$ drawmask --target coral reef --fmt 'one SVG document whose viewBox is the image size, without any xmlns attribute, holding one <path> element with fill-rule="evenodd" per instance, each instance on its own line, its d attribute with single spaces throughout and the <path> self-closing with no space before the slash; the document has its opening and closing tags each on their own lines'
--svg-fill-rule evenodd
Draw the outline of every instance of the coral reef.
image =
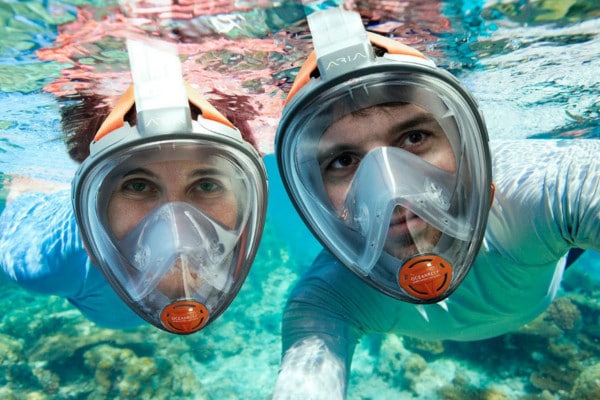
<svg viewBox="0 0 600 400">
<path fill-rule="evenodd" d="M 96 393 L 113 396 L 118 395 L 127 398 L 138 396 L 153 397 L 152 383 L 151 380 L 158 370 L 155 361 L 146 357 L 137 357 L 134 352 L 129 349 L 117 348 L 104 344 L 93 347 L 84 353 L 84 363 L 91 371 L 95 371 Z"/>
<path fill-rule="evenodd" d="M 473 400 L 511 400 L 510 396 L 501 389 L 493 387 L 485 388 L 480 388 L 469 384 L 468 379 L 460 374 L 457 374 L 453 381 L 450 384 L 446 385 L 439 389 L 438 393 L 440 400 L 462 400 L 466 399 Z"/>
<path fill-rule="evenodd" d="M 569 330 L 574 328 L 575 324 L 581 317 L 581 313 L 575 304 L 567 297 L 559 297 L 548 307 L 547 312 L 548 315 L 557 326 L 563 330 Z"/>
<path fill-rule="evenodd" d="M 438 355 L 444 352 L 444 342 L 439 340 L 425 340 L 413 337 L 409 337 L 405 338 L 405 347 L 412 351 L 417 352 L 423 355 Z"/>
<path fill-rule="evenodd" d="M 574 383 L 573 388 L 570 394 L 572 400 L 597 400 L 600 396 L 600 362 L 585 369 L 577 378 Z"/>
<path fill-rule="evenodd" d="M 529 379 L 531 385 L 539 390 L 557 394 L 563 396 L 571 390 L 573 383 L 582 370 L 586 355 L 580 352 L 576 339 L 578 331 L 576 327 L 581 318 L 581 313 L 576 305 L 568 297 L 557 297 L 545 312 L 533 321 L 525 326 L 516 333 L 511 335 L 520 348 L 526 348 L 530 350 L 533 363 Z M 515 338 L 522 335 L 526 337 Z"/>
<path fill-rule="evenodd" d="M 208 398 L 196 374 L 190 370 L 193 360 L 185 367 L 180 365 L 180 356 L 190 352 L 190 343 L 147 327 L 129 331 L 116 331 L 100 328 L 85 319 L 69 305 L 67 301 L 51 297 L 33 297 L 26 295 L 30 313 L 23 313 L 17 308 L 6 313 L 0 321 L 0 398 L 9 400 L 14 399 L 40 400 L 79 399 L 103 400 L 108 399 L 189 399 L 199 399 Z M 30 326 L 30 330 L 17 333 L 19 326 Z"/>
</svg>

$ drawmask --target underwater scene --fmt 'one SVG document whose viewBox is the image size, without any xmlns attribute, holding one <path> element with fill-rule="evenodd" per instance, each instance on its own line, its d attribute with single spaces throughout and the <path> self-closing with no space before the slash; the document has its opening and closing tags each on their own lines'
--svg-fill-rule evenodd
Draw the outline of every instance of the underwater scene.
<svg viewBox="0 0 600 400">
<path fill-rule="evenodd" d="M 0 0 L 0 210 L 20 192 L 68 189 L 79 161 L 86 156 L 69 146 L 70 134 L 78 128 L 64 122 L 76 115 L 80 125 L 104 115 L 131 82 L 124 39 L 132 33 L 177 43 L 186 79 L 200 88 L 204 96 L 226 112 L 274 170 L 274 135 L 287 92 L 312 46 L 305 15 L 316 10 L 340 6 L 360 12 L 367 29 L 411 45 L 459 78 L 474 94 L 484 115 L 491 139 L 600 139 L 600 3 L 596 0 L 408 0 L 404 1 L 344 0 L 299 1 L 228 0 L 198 1 Z M 148 325 L 134 329 L 103 329 L 87 319 L 64 298 L 29 292 L 0 273 L 0 400 L 123 399 L 271 399 L 281 360 L 281 317 L 289 292 L 321 248 L 291 206 L 279 177 L 270 175 L 267 223 L 255 262 L 240 292 L 225 313 L 201 332 L 185 336 L 173 335 Z M 421 340 L 392 334 L 364 336 L 355 351 L 347 394 L 347 399 L 390 399 L 583 400 L 600 399 L 600 253 L 586 250 L 566 271 L 557 299 L 538 318 L 514 332 L 486 340 L 466 342 Z"/>
</svg>

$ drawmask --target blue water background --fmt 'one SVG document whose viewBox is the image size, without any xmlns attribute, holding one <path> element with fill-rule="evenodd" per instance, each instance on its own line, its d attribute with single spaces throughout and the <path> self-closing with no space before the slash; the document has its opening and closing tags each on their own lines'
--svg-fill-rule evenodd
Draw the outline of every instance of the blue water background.
<svg viewBox="0 0 600 400">
<path fill-rule="evenodd" d="M 147 327 L 125 332 L 100 329 L 85 319 L 63 299 L 32 295 L 0 276 L 0 398 L 80 399 L 129 398 L 268 399 L 276 377 L 280 354 L 279 334 L 281 313 L 288 291 L 319 248 L 290 206 L 277 176 L 270 175 L 271 199 L 265 235 L 255 264 L 238 298 L 219 320 L 201 333 L 187 337 L 178 337 Z M 572 138 L 578 140 L 600 137 L 600 8 L 596 0 L 563 2 L 567 11 L 542 8 L 544 2 L 442 1 L 443 14 L 451 21 L 454 31 L 436 34 L 438 42 L 420 45 L 433 56 L 436 62 L 455 73 L 474 93 L 486 117 L 491 138 Z M 543 338 L 506 335 L 499 338 L 467 344 L 402 342 L 401 338 L 392 335 L 366 337 L 356 350 L 348 399 L 424 399 L 445 398 L 436 390 L 449 387 L 465 389 L 453 398 L 483 398 L 498 389 L 507 398 L 521 399 L 547 391 L 551 398 L 567 399 L 569 375 L 561 368 L 570 358 L 560 359 L 543 347 Z M 58 77 L 66 65 L 38 60 L 34 51 L 53 45 L 59 26 L 75 18 L 80 1 L 7 1 L 0 3 L 0 176 L 3 180 L 15 175 L 68 184 L 77 165 L 69 159 L 61 138 L 60 107 L 53 95 L 41 89 Z M 600 295 L 600 254 L 588 251 L 567 273 L 568 292 Z M 397 359 L 406 350 L 425 359 L 429 368 L 416 380 L 409 380 Z M 241 26 L 241 35 L 257 35 L 251 13 L 238 13 L 248 19 Z M 571 333 L 565 331 L 566 345 L 583 346 L 579 326 Z M 586 347 L 588 363 L 600 362 L 600 347 Z M 314 2 L 313 8 L 332 6 L 335 2 Z M 275 171 L 272 154 L 264 159 Z M 384 21 L 374 21 L 371 27 L 380 28 Z"/>
</svg>

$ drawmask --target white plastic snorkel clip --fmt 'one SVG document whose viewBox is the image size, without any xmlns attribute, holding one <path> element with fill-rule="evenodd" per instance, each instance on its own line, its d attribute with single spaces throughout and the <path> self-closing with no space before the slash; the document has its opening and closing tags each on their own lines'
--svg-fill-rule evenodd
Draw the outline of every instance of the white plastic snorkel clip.
<svg viewBox="0 0 600 400">
<path fill-rule="evenodd" d="M 187 132 L 192 132 L 191 114 L 186 89 L 184 84 L 181 65 L 175 45 L 163 42 L 149 41 L 144 42 L 128 39 L 127 44 L 130 60 L 132 77 L 135 83 L 134 92 L 137 116 L 137 126 L 141 136 Z"/>
<path fill-rule="evenodd" d="M 329 79 L 355 69 L 363 63 L 374 62 L 375 56 L 372 46 L 364 28 L 359 14 L 344 12 L 340 8 L 340 12 L 314 13 L 307 16 L 309 27 L 312 33 L 314 49 L 317 57 L 317 65 L 323 79 Z"/>
</svg>

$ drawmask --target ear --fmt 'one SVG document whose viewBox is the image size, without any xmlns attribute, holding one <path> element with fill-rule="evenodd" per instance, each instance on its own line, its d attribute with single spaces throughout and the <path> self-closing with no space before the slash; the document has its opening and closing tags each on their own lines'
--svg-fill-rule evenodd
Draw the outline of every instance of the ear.
<svg viewBox="0 0 600 400">
<path fill-rule="evenodd" d="M 491 192 L 490 203 L 490 207 L 492 206 L 494 198 L 495 192 L 495 186 L 493 182 L 491 185 Z"/>
<path fill-rule="evenodd" d="M 98 265 L 94 258 L 91 255 L 91 254 L 88 249 L 85 243 L 83 243 L 83 246 L 86 253 L 92 265 L 97 268 Z"/>
</svg>

